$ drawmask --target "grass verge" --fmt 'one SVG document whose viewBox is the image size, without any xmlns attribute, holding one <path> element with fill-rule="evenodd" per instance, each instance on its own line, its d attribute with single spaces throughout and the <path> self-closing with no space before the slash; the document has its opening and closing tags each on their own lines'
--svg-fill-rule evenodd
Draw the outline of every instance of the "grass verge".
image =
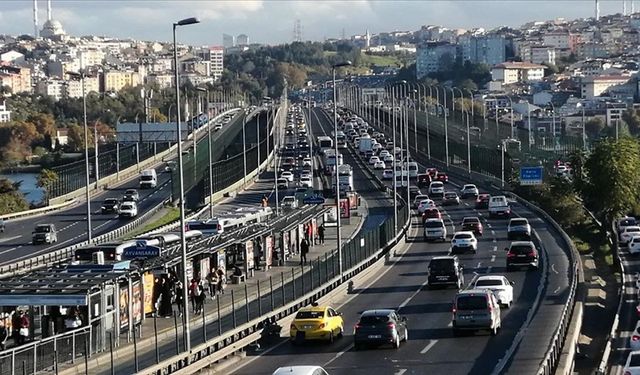
<svg viewBox="0 0 640 375">
<path fill-rule="evenodd" d="M 179 219 L 180 215 L 179 209 L 175 207 L 169 207 L 171 208 L 166 208 L 160 211 L 160 214 L 162 214 L 162 217 L 143 226 L 135 230 L 127 235 L 127 238 L 133 238 L 141 234 L 158 228 L 162 226 L 166 225 Z"/>
</svg>

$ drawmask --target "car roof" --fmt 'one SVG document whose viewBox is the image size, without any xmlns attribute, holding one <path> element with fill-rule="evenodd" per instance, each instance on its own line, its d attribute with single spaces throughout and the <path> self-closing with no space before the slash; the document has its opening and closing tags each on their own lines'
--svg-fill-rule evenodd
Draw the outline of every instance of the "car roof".
<svg viewBox="0 0 640 375">
<path fill-rule="evenodd" d="M 429 222 L 443 222 L 443 219 L 437 218 L 430 218 L 424 221 L 426 222 L 424 223 Z"/>
<path fill-rule="evenodd" d="M 512 243 L 511 241 L 511 246 L 518 245 L 526 245 L 535 246 L 533 242 L 531 241 L 513 241 Z"/>
<path fill-rule="evenodd" d="M 506 277 L 502 275 L 484 275 L 482 276 L 477 277 L 476 282 L 479 280 L 502 280 Z"/>
<path fill-rule="evenodd" d="M 281 367 L 276 370 L 272 375 L 311 375 L 317 370 L 323 367 L 312 365 L 299 365 L 297 366 L 291 366 Z"/>
<path fill-rule="evenodd" d="M 479 221 L 481 220 L 477 217 L 475 216 L 473 217 L 469 216 L 467 217 L 463 217 L 463 221 L 470 220 Z"/>
<path fill-rule="evenodd" d="M 458 259 L 457 256 L 437 256 L 435 257 L 434 257 L 430 260 L 456 260 Z"/>
<path fill-rule="evenodd" d="M 473 295 L 474 294 L 482 295 L 486 295 L 493 292 L 484 289 L 469 289 L 465 290 L 462 290 L 457 293 L 457 296 Z"/>
<path fill-rule="evenodd" d="M 471 231 L 458 231 L 456 232 L 455 232 L 454 236 L 461 234 L 467 234 L 473 236 L 474 236 L 474 233 Z"/>
<path fill-rule="evenodd" d="M 309 305 L 311 306 L 306 306 L 299 309 L 298 312 L 322 312 L 329 308 L 329 306 L 317 306 Z"/>
<path fill-rule="evenodd" d="M 368 316 L 387 316 L 396 311 L 392 309 L 375 309 L 373 310 L 368 310 L 364 311 L 361 315 L 361 317 Z"/>
</svg>

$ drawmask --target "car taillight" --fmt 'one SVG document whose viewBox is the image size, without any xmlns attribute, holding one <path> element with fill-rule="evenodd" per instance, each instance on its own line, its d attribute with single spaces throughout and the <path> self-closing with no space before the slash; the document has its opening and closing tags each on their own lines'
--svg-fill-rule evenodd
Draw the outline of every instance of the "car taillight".
<svg viewBox="0 0 640 375">
<path fill-rule="evenodd" d="M 452 313 L 456 313 L 457 309 L 456 305 L 453 305 L 452 309 Z"/>
<path fill-rule="evenodd" d="M 534 250 L 531 250 L 528 254 L 528 256 L 533 257 L 537 256 L 536 255 Z"/>
<path fill-rule="evenodd" d="M 395 329 L 396 327 L 395 323 L 391 322 L 390 321 L 387 325 L 388 328 L 391 329 Z"/>
<path fill-rule="evenodd" d="M 639 341 L 640 340 L 640 336 L 636 335 L 633 335 L 631 339 L 631 340 L 635 342 L 635 341 Z"/>
<path fill-rule="evenodd" d="M 296 328 L 295 324 L 291 323 L 290 328 L 290 330 L 297 330 L 297 326 Z"/>
<path fill-rule="evenodd" d="M 222 231 L 222 227 L 219 223 L 217 226 L 217 230 L 220 231 Z"/>
<path fill-rule="evenodd" d="M 361 326 L 358 322 L 354 327 L 354 331 L 355 331 L 361 328 Z"/>
<path fill-rule="evenodd" d="M 325 328 L 326 324 L 325 323 L 321 323 L 318 328 L 318 329 L 322 329 Z"/>
<path fill-rule="evenodd" d="M 507 252 L 507 257 L 510 258 L 514 257 L 516 255 L 513 253 L 509 252 L 508 254 Z"/>
</svg>

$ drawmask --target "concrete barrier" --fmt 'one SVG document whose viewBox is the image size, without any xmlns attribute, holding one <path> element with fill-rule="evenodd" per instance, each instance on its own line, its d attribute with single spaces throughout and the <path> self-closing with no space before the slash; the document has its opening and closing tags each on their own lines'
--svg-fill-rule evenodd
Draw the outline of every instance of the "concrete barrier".
<svg viewBox="0 0 640 375">
<path fill-rule="evenodd" d="M 78 202 L 74 199 L 73 199 L 64 202 L 44 207 L 31 210 L 24 211 L 2 215 L 0 215 L 0 219 L 7 221 L 8 220 L 16 219 L 29 216 L 33 216 L 45 213 L 62 209 L 70 206 Z"/>
</svg>

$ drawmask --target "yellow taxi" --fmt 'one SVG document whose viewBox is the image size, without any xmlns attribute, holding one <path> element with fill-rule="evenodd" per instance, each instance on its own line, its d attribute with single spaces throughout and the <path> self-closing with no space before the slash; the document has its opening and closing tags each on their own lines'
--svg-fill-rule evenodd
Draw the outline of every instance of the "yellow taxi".
<svg viewBox="0 0 640 375">
<path fill-rule="evenodd" d="M 336 337 L 343 337 L 344 325 L 342 314 L 337 312 L 332 308 L 328 306 L 309 306 L 304 307 L 299 310 L 290 326 L 290 338 L 292 343 L 298 343 L 307 340 L 325 340 L 332 343 Z"/>
</svg>

